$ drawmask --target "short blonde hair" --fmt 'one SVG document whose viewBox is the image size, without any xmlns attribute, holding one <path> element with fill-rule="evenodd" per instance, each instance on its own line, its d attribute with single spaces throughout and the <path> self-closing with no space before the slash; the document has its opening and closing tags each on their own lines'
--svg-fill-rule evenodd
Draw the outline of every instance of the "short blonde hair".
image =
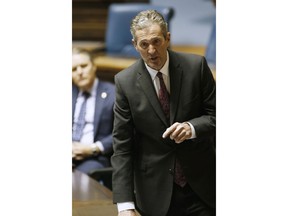
<svg viewBox="0 0 288 216">
<path fill-rule="evenodd" d="M 92 63 L 94 63 L 93 60 L 94 59 L 92 53 L 88 50 L 83 48 L 75 47 L 73 48 L 72 49 L 72 55 L 79 54 L 83 54 L 87 55 Z"/>
</svg>

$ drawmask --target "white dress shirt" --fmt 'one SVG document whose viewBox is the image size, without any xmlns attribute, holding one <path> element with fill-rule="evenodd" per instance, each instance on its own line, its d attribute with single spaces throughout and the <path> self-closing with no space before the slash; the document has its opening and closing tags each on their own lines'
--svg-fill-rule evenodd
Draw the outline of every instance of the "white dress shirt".
<svg viewBox="0 0 288 216">
<path fill-rule="evenodd" d="M 94 141 L 94 120 L 96 101 L 96 96 L 97 92 L 96 92 L 99 81 L 97 77 L 94 82 L 91 90 L 90 95 L 87 99 L 85 121 L 86 122 L 83 130 L 83 134 L 81 138 L 80 143 L 88 145 L 90 145 L 95 142 Z M 81 107 L 85 99 L 82 91 L 80 91 L 77 98 L 75 108 L 74 118 L 74 122 L 77 122 L 78 120 L 79 115 Z M 103 144 L 99 141 L 96 141 L 96 144 L 99 148 L 102 153 L 104 150 Z"/>
</svg>

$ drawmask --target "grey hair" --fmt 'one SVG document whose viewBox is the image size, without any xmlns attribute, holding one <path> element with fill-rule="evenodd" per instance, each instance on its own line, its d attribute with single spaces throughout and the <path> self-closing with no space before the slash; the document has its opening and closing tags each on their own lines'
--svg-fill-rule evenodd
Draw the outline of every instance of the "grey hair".
<svg viewBox="0 0 288 216">
<path fill-rule="evenodd" d="M 93 62 L 93 57 L 92 53 L 88 50 L 83 48 L 78 47 L 74 47 L 73 49 L 72 47 L 72 55 L 80 54 L 84 54 L 88 56 L 91 62 Z"/>
<path fill-rule="evenodd" d="M 162 31 L 164 38 L 166 39 L 167 34 L 168 30 L 168 25 L 164 18 L 160 13 L 155 10 L 148 10 L 138 13 L 131 22 L 130 29 L 130 31 L 134 40 L 136 41 L 136 37 L 135 35 L 136 31 L 144 29 L 148 27 L 152 24 L 158 24 L 160 27 Z"/>
</svg>

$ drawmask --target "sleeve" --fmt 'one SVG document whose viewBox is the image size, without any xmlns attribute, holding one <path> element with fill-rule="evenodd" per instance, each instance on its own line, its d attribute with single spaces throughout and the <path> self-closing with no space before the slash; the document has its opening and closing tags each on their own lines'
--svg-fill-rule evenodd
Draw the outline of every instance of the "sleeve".
<svg viewBox="0 0 288 216">
<path fill-rule="evenodd" d="M 135 205 L 134 202 L 126 202 L 124 203 L 117 203 L 118 212 L 130 209 L 135 209 Z"/>
<path fill-rule="evenodd" d="M 98 129 L 98 131 L 97 136 L 95 141 L 97 141 L 101 142 L 103 148 L 100 148 L 101 152 L 105 155 L 109 155 L 111 154 L 113 150 L 112 143 L 112 132 L 113 128 L 114 114 L 113 110 L 115 98 L 115 89 L 114 85 L 109 84 L 106 89 L 108 94 L 107 101 L 104 106 L 102 115 L 104 116 L 103 119 L 105 120 L 101 120 L 100 125 L 101 129 Z"/>
<path fill-rule="evenodd" d="M 133 133 L 134 129 L 133 125 L 133 121 L 130 109 L 129 102 L 124 92 L 121 87 L 120 83 L 115 75 L 116 97 L 114 108 L 114 117 L 113 140 L 113 148 L 114 152 L 111 158 L 111 163 L 114 169 L 112 178 L 113 192 L 113 202 L 116 203 L 125 202 L 129 202 L 134 201 L 134 197 L 133 172 Z"/>
<path fill-rule="evenodd" d="M 216 132 L 216 85 L 211 71 L 207 64 L 207 63 L 204 57 L 202 57 L 201 62 L 200 76 L 201 96 L 202 112 L 201 116 L 193 119 L 189 121 L 193 126 L 197 135 L 197 139 L 205 136 L 214 136 Z"/>
<path fill-rule="evenodd" d="M 189 122 L 185 122 L 190 126 L 192 133 L 192 134 L 190 138 L 188 139 L 193 139 L 197 137 L 194 126 Z"/>
</svg>

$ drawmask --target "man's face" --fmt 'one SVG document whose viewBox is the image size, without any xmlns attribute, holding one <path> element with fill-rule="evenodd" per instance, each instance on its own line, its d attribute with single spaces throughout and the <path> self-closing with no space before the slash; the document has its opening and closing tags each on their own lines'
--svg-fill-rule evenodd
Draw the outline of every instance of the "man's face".
<svg viewBox="0 0 288 216">
<path fill-rule="evenodd" d="M 156 70 L 160 70 L 163 66 L 165 63 L 167 59 L 167 48 L 169 47 L 170 39 L 170 34 L 168 31 L 166 38 L 166 40 L 164 37 L 160 27 L 158 24 L 152 24 L 152 25 L 144 29 L 136 31 L 135 34 L 135 41 L 133 41 L 134 46 L 148 66 Z"/>
<path fill-rule="evenodd" d="M 92 87 L 96 74 L 96 67 L 91 61 L 88 55 L 84 54 L 73 54 L 72 57 L 72 82 L 82 90 L 88 90 Z"/>
</svg>

